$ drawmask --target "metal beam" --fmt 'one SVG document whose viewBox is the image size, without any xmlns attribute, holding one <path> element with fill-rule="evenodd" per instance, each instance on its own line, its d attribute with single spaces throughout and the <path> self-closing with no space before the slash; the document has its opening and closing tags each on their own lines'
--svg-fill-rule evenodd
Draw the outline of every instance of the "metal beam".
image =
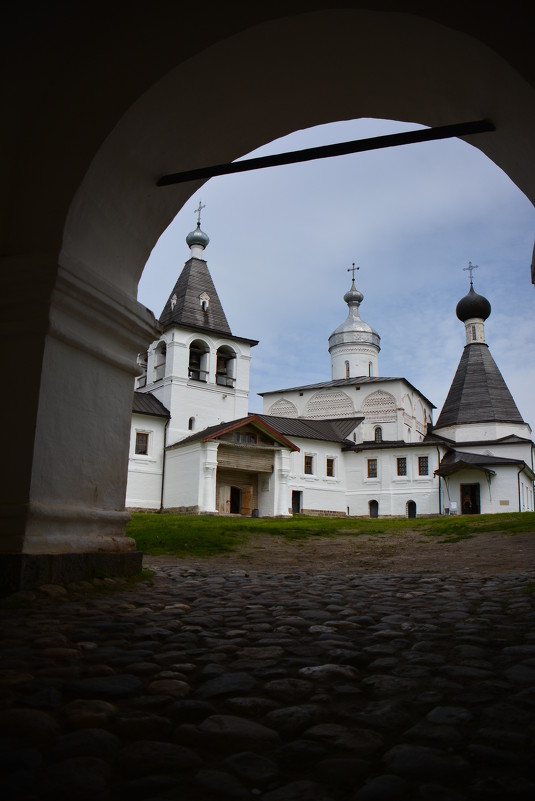
<svg viewBox="0 0 535 801">
<path fill-rule="evenodd" d="M 207 167 L 203 167 L 183 172 L 164 175 L 157 182 L 157 187 L 166 186 L 191 181 L 202 180 L 221 175 L 230 174 L 271 167 L 278 166 L 378 149 L 455 137 L 469 136 L 475 134 L 494 131 L 495 127 L 489 120 L 475 121 L 387 135 L 288 152 Z"/>
</svg>

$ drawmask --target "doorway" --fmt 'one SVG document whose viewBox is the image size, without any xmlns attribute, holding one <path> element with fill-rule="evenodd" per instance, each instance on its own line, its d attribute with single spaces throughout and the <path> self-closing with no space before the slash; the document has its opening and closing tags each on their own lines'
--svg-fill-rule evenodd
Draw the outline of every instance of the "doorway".
<svg viewBox="0 0 535 801">
<path fill-rule="evenodd" d="M 460 484 L 461 514 L 480 514 L 480 487 L 479 482 L 475 484 Z"/>
<path fill-rule="evenodd" d="M 370 518 L 378 518 L 379 505 L 377 500 L 370 500 L 369 505 L 369 514 Z"/>
<path fill-rule="evenodd" d="M 235 486 L 231 486 L 230 491 L 230 514 L 241 514 L 241 489 Z"/>
<path fill-rule="evenodd" d="M 414 501 L 410 500 L 407 504 L 407 517 L 410 518 L 416 518 L 416 511 L 417 509 L 416 504 Z"/>
<path fill-rule="evenodd" d="M 301 513 L 302 509 L 302 491 L 292 490 L 292 513 L 297 514 Z"/>
</svg>

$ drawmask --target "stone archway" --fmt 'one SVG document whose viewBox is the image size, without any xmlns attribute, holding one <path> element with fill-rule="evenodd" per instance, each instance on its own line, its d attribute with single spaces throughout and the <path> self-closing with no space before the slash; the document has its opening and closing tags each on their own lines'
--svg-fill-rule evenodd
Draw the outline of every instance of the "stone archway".
<svg viewBox="0 0 535 801">
<path fill-rule="evenodd" d="M 5 207 L 11 209 L 4 234 L 4 340 L 23 343 L 26 358 L 12 364 L 10 379 L 16 390 L 2 398 L 11 470 L 3 486 L 2 552 L 12 585 L 25 583 L 23 564 L 32 556 L 37 577 L 61 575 L 67 562 L 87 565 L 88 554 L 119 571 L 134 553 L 134 543 L 124 538 L 124 498 L 129 419 L 136 356 L 158 333 L 153 316 L 136 301 L 136 286 L 153 244 L 199 184 L 157 189 L 154 182 L 165 172 L 229 161 L 294 130 L 340 119 L 378 117 L 435 125 L 488 117 L 498 126 L 495 133 L 468 140 L 499 165 L 528 197 L 535 203 L 535 81 L 520 18 L 514 33 L 527 49 L 500 38 L 500 30 L 453 12 L 435 12 L 436 19 L 416 15 L 410 3 L 401 4 L 406 14 L 348 8 L 301 13 L 301 4 L 287 3 L 283 17 L 267 6 L 240 13 L 239 27 L 222 10 L 198 27 L 195 8 L 188 19 L 170 4 L 163 24 L 158 10 L 119 2 L 106 11 L 106 26 L 97 13 L 81 23 L 49 7 L 39 26 L 13 27 L 10 74 L 17 76 L 8 92 L 11 128 L 2 152 L 8 161 Z"/>
</svg>

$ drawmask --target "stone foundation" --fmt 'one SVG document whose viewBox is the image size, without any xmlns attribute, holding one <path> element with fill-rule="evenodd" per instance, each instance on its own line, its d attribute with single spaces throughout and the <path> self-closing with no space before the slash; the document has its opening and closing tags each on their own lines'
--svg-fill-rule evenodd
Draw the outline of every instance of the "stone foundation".
<svg viewBox="0 0 535 801">
<path fill-rule="evenodd" d="M 0 597 L 22 590 L 31 589 L 47 583 L 58 584 L 68 584 L 76 581 L 89 580 L 96 577 L 111 576 L 129 576 L 138 574 L 141 570 L 143 555 L 141 551 L 131 551 L 127 552 L 104 552 L 48 554 L 8 554 L 0 555 Z"/>
<path fill-rule="evenodd" d="M 327 510 L 307 509 L 303 509 L 299 514 L 310 516 L 327 517 L 347 518 L 346 512 L 340 511 Z"/>
</svg>

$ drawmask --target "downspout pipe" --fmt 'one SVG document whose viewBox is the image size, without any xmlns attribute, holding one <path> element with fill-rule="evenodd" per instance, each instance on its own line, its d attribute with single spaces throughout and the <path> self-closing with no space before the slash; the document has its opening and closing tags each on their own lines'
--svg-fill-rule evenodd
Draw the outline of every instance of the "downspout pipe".
<svg viewBox="0 0 535 801">
<path fill-rule="evenodd" d="M 168 418 L 165 424 L 164 431 L 164 443 L 162 463 L 161 493 L 160 506 L 160 513 L 164 512 L 163 511 L 164 484 L 165 480 L 166 453 L 167 434 L 167 430 L 170 422 L 170 418 Z"/>
<path fill-rule="evenodd" d="M 520 512 L 522 511 L 521 506 L 521 501 L 520 480 L 520 475 L 524 470 L 524 466 L 522 466 L 519 470 L 517 475 L 518 491 L 518 511 Z"/>
<path fill-rule="evenodd" d="M 439 489 L 439 509 L 438 511 L 440 516 L 442 513 L 442 504 L 441 481 L 441 477 L 442 476 L 438 475 Z M 436 446 L 438 458 L 438 469 L 440 466 L 440 462 L 441 458 L 440 449 L 438 445 Z"/>
</svg>

